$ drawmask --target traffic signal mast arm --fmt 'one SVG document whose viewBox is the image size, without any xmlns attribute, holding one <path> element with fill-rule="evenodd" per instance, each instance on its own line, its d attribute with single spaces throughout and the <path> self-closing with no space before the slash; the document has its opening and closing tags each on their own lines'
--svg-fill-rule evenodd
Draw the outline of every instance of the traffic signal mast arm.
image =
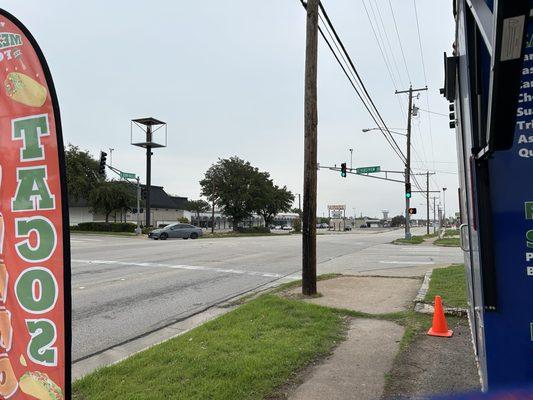
<svg viewBox="0 0 533 400">
<path fill-rule="evenodd" d="M 393 179 L 388 177 L 389 174 L 397 174 L 404 175 L 404 171 L 399 171 L 381 170 L 377 173 L 384 173 L 386 177 L 378 176 L 372 174 L 360 173 L 354 172 L 354 168 L 345 168 L 345 174 L 350 174 L 377 179 L 384 180 L 401 183 L 405 183 L 405 180 Z M 336 166 L 325 166 L 319 165 L 317 169 L 325 168 L 333 171 L 337 171 L 341 172 L 341 176 L 346 177 L 342 175 L 343 169 Z M 416 175 L 426 175 L 424 174 L 413 174 Z"/>
</svg>

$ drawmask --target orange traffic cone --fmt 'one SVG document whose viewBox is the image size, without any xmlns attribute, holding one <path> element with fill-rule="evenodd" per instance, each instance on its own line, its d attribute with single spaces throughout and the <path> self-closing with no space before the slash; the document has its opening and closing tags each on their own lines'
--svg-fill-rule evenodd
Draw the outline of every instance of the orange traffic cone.
<svg viewBox="0 0 533 400">
<path fill-rule="evenodd" d="M 435 298 L 434 311 L 433 322 L 432 326 L 426 334 L 433 336 L 446 337 L 450 337 L 453 335 L 453 331 L 448 329 L 447 323 L 445 317 L 441 297 L 437 295 Z"/>
</svg>

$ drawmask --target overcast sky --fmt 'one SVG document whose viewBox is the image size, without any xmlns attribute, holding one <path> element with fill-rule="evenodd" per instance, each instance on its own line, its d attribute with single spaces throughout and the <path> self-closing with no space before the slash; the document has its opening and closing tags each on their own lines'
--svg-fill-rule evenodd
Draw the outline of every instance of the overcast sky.
<svg viewBox="0 0 533 400">
<path fill-rule="evenodd" d="M 303 189 L 303 97 L 305 30 L 305 12 L 298 0 L 157 1 L 107 1 L 75 2 L 63 0 L 37 1 L 4 0 L 3 7 L 24 22 L 41 45 L 51 69 L 60 103 L 65 141 L 87 149 L 97 158 L 99 151 L 114 148 L 113 163 L 118 168 L 145 176 L 144 150 L 130 145 L 130 119 L 151 116 L 168 122 L 168 148 L 154 150 L 152 184 L 164 186 L 167 192 L 195 199 L 200 195 L 199 181 L 208 167 L 220 157 L 238 156 L 271 173 L 276 182 L 299 194 Z M 413 1 L 391 0 L 407 67 L 404 63 L 388 0 L 327 0 L 323 0 L 327 11 L 389 127 L 405 129 L 407 95 L 400 95 L 401 107 L 394 90 L 408 89 L 409 77 L 414 87 L 425 87 Z M 318 160 L 323 166 L 350 162 L 349 148 L 353 148 L 353 167 L 379 165 L 382 169 L 401 170 L 401 163 L 379 132 L 362 133 L 361 129 L 375 126 L 322 40 L 319 49 L 319 132 Z M 422 111 L 413 121 L 413 172 L 437 171 L 431 182 L 431 191 L 447 187 L 446 206 L 448 216 L 457 210 L 457 189 L 455 133 L 449 129 L 447 117 Z M 353 176 L 343 179 L 336 172 L 321 170 L 318 174 L 318 215 L 327 214 L 326 204 L 347 204 L 347 214 L 379 216 L 385 208 L 394 216 L 403 212 L 403 184 Z M 452 1 L 416 0 L 428 88 L 414 103 L 422 109 L 447 114 L 449 106 L 438 90 L 443 84 L 443 51 L 450 52 L 453 35 Z M 378 23 L 380 14 L 385 28 L 381 34 L 389 64 L 395 83 L 391 81 L 363 5 L 372 6 Z M 419 209 L 419 217 L 425 217 L 425 198 L 415 193 L 411 205 Z M 401 145 L 405 146 L 404 137 L 396 136 Z M 425 177 L 419 177 L 420 184 L 425 185 Z"/>
</svg>

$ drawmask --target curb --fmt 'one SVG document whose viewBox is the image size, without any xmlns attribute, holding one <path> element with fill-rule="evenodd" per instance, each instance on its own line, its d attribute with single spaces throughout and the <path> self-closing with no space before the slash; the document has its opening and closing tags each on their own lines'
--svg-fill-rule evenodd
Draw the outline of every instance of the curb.
<svg viewBox="0 0 533 400">
<path fill-rule="evenodd" d="M 414 300 L 415 305 L 413 311 L 425 314 L 434 314 L 434 308 L 433 303 L 429 303 L 424 300 L 426 296 L 431 278 L 432 271 L 428 271 L 425 275 L 422 285 L 417 294 Z M 468 315 L 468 310 L 464 308 L 448 307 L 444 306 L 444 310 L 445 314 L 450 315 L 464 317 Z"/>
</svg>

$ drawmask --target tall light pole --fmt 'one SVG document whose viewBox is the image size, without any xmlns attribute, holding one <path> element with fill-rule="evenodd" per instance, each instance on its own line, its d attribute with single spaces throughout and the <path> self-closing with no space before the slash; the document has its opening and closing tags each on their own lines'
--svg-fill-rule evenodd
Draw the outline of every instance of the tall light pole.
<svg viewBox="0 0 533 400">
<path fill-rule="evenodd" d="M 447 188 L 444 187 L 442 190 L 443 190 L 443 225 L 445 225 L 446 221 L 446 197 L 445 195 Z"/>
<path fill-rule="evenodd" d="M 350 153 L 350 170 L 354 169 L 353 168 L 353 148 L 351 148 L 349 149 Z"/>
<path fill-rule="evenodd" d="M 132 145 L 146 149 L 146 182 L 145 187 L 146 191 L 145 206 L 146 219 L 145 226 L 150 228 L 151 224 L 151 165 L 152 149 L 157 148 L 166 147 L 167 143 L 166 123 L 151 117 L 145 118 L 135 119 L 131 121 L 131 125 L 130 140 Z M 154 132 L 164 127 L 165 142 L 164 144 L 158 143 L 154 141 Z M 143 139 L 139 142 L 133 140 L 133 123 L 143 131 Z"/>
<path fill-rule="evenodd" d="M 112 154 L 114 150 L 114 148 L 109 148 L 110 158 L 110 167 L 114 166 L 113 165 L 113 161 Z"/>
</svg>

